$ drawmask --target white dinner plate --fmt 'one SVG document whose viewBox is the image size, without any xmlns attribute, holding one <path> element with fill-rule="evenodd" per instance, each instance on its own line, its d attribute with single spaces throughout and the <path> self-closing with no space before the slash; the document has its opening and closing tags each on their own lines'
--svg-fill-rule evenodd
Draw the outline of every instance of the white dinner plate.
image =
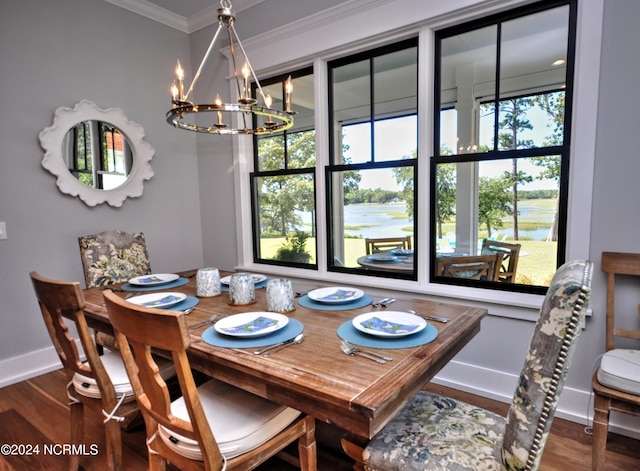
<svg viewBox="0 0 640 471">
<path fill-rule="evenodd" d="M 339 304 L 352 302 L 357 300 L 364 296 L 364 292 L 361 290 L 356 288 L 339 286 L 341 287 L 329 287 L 316 289 L 311 291 L 307 294 L 310 299 L 317 302 L 331 304 Z"/>
<path fill-rule="evenodd" d="M 398 257 L 391 255 L 379 254 L 369 255 L 369 261 L 373 262 L 382 263 L 388 263 L 398 261 Z"/>
<path fill-rule="evenodd" d="M 161 292 L 159 293 L 153 293 L 131 297 L 127 299 L 127 301 L 144 307 L 163 308 L 172 306 L 186 299 L 186 294 L 175 292 Z"/>
<path fill-rule="evenodd" d="M 352 321 L 354 327 L 364 333 L 380 337 L 399 337 L 411 335 L 421 331 L 427 326 L 427 322 L 421 317 L 410 313 L 398 311 L 385 311 L 383 312 L 371 312 L 357 316 Z"/>
<path fill-rule="evenodd" d="M 288 317 L 279 313 L 267 312 L 248 312 L 225 317 L 214 324 L 215 330 L 220 334 L 238 337 L 256 337 L 272 333 L 281 329 L 286 326 L 289 321 Z"/>
<path fill-rule="evenodd" d="M 392 249 L 390 252 L 391 255 L 396 256 L 409 256 L 414 254 L 414 250 L 412 249 L 408 249 L 398 248 L 396 249 Z"/>
<path fill-rule="evenodd" d="M 267 279 L 268 278 L 264 275 L 260 274 L 252 274 L 252 279 L 253 277 L 254 284 L 257 284 Z M 231 274 L 230 276 L 226 276 L 222 278 L 221 278 L 220 282 L 223 284 L 229 285 L 231 278 Z"/>
<path fill-rule="evenodd" d="M 129 280 L 129 284 L 144 286 L 151 286 L 158 285 L 174 281 L 180 277 L 176 274 L 151 274 L 135 277 Z"/>
</svg>

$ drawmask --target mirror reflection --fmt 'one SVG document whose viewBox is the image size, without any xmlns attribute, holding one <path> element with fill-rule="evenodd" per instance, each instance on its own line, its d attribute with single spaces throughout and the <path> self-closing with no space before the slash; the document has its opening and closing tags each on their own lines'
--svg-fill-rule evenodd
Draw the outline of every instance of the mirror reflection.
<svg viewBox="0 0 640 471">
<path fill-rule="evenodd" d="M 78 181 L 91 188 L 106 190 L 117 188 L 126 181 L 131 170 L 133 159 L 132 149 L 120 129 L 108 122 L 93 120 L 86 120 L 78 123 L 70 129 L 63 138 L 62 147 L 62 154 L 65 164 L 69 171 Z"/>
<path fill-rule="evenodd" d="M 128 120 L 122 109 L 118 108 L 100 109 L 90 100 L 81 100 L 74 108 L 60 107 L 55 111 L 52 125 L 43 129 L 39 135 L 40 143 L 45 152 L 41 165 L 56 177 L 56 184 L 62 193 L 78 197 L 89 206 L 105 203 L 115 207 L 120 207 L 127 198 L 141 196 L 143 192 L 143 182 L 150 179 L 154 173 L 150 164 L 154 151 L 153 147 L 144 140 L 144 128 L 139 124 Z"/>
</svg>

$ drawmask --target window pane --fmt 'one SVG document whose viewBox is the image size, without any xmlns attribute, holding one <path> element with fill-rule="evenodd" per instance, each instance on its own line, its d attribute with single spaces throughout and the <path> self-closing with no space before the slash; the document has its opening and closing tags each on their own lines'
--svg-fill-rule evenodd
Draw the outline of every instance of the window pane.
<svg viewBox="0 0 640 471">
<path fill-rule="evenodd" d="M 446 163 L 437 165 L 436 244 L 437 258 L 480 255 L 484 239 L 521 245 L 514 283 L 547 287 L 556 268 L 557 258 L 558 185 L 561 160 L 559 156 L 510 159 L 478 162 Z"/>
<path fill-rule="evenodd" d="M 417 148 L 417 47 L 413 47 L 375 57 L 373 61 L 374 105 L 374 160 L 378 162 L 396 160 L 413 156 Z"/>
<path fill-rule="evenodd" d="M 370 122 L 371 116 L 370 60 L 364 60 L 332 69 L 333 117 L 335 148 L 333 154 L 333 163 L 342 164 L 345 158 L 342 153 L 348 151 L 342 141 L 343 134 L 339 130 L 351 125 Z M 366 156 L 367 161 L 371 159 L 370 146 Z M 367 135 L 370 141 L 370 131 Z"/>
<path fill-rule="evenodd" d="M 118 129 L 107 123 L 101 123 L 100 128 L 102 134 L 103 146 L 103 154 L 102 169 L 104 172 L 102 175 L 102 188 L 106 190 L 116 188 L 122 184 L 127 180 L 128 169 L 132 161 L 131 151 L 122 134 Z"/>
<path fill-rule="evenodd" d="M 501 32 L 500 71 L 500 100 L 517 96 L 531 95 L 533 91 L 539 92 L 563 88 L 566 84 L 566 70 L 568 35 L 569 6 L 568 5 L 503 22 Z"/>
<path fill-rule="evenodd" d="M 411 246 L 415 247 L 414 232 L 414 166 L 392 168 L 333 172 L 332 177 L 332 233 L 333 261 L 335 265 L 353 268 L 363 268 L 362 261 L 366 254 L 365 238 L 398 238 L 411 237 Z M 390 266 L 381 266 L 380 270 L 392 270 L 410 274 L 413 270 L 413 257 L 395 259 Z"/>
<path fill-rule="evenodd" d="M 417 115 L 413 115 L 391 119 L 387 119 L 375 122 L 375 161 L 384 161 L 399 160 L 409 158 L 417 158 Z"/>
<path fill-rule="evenodd" d="M 258 209 L 257 222 L 259 230 L 258 258 L 263 259 L 302 263 L 315 263 L 316 254 L 315 247 L 315 215 L 313 174 L 302 174 L 265 177 L 255 177 L 254 182 L 256 188 Z"/>
<path fill-rule="evenodd" d="M 497 26 L 490 26 L 484 28 L 446 38 L 441 41 L 440 87 L 440 111 L 442 115 L 446 111 L 446 119 L 441 115 L 440 132 L 441 146 L 446 145 L 445 149 L 453 154 L 475 152 L 480 151 L 478 147 L 479 139 L 477 121 L 479 102 L 495 99 L 495 89 Z M 493 127 L 487 131 L 493 136 Z M 448 110 L 456 110 L 454 114 Z"/>
<path fill-rule="evenodd" d="M 281 170 L 285 169 L 285 138 L 283 133 L 264 137 L 264 136 L 257 137 L 258 153 L 257 151 L 258 160 L 257 171 L 264 171 Z"/>
<path fill-rule="evenodd" d="M 541 94 L 525 97 L 502 100 L 499 104 L 500 113 L 499 118 L 498 150 L 524 149 L 559 145 L 563 145 L 564 135 L 564 114 L 565 92 L 561 91 L 551 93 Z M 488 111 L 486 116 L 481 117 L 481 134 L 487 117 L 491 120 L 491 128 L 493 119 L 492 114 Z M 493 147 L 493 139 L 491 135 L 489 143 L 481 138 L 481 143 Z M 493 104 L 482 106 L 484 107 L 493 109 Z"/>
<path fill-rule="evenodd" d="M 560 90 L 566 87 L 566 73 L 569 6 L 560 7 L 504 22 L 501 30 L 499 145 L 500 150 L 540 147 L 544 145 L 555 145 L 559 138 L 562 144 L 562 132 L 556 134 L 555 141 L 543 141 L 550 119 L 562 123 L 564 114 L 555 119 L 541 109 L 542 104 L 537 98 L 543 92 Z M 564 108 L 564 98 L 562 98 L 562 111 Z M 541 141 L 536 143 L 536 136 Z"/>
</svg>

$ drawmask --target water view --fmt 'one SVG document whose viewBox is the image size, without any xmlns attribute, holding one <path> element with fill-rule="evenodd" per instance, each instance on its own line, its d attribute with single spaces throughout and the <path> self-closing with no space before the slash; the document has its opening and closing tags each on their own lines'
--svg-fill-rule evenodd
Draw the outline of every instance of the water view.
<svg viewBox="0 0 640 471">
<path fill-rule="evenodd" d="M 345 235 L 352 237 L 368 238 L 395 237 L 413 234 L 414 221 L 408 217 L 405 204 L 400 202 L 389 204 L 352 204 L 344 207 Z M 555 205 L 548 204 L 548 200 L 527 200 L 520 203 L 519 210 L 519 221 L 522 226 L 531 225 L 538 226 L 531 229 L 521 227 L 518 232 L 521 239 L 526 240 L 545 241 L 552 223 L 555 211 Z M 505 227 L 493 230 L 493 235 L 502 238 L 512 239 L 513 231 L 510 221 L 505 221 Z M 304 224 L 309 229 L 311 220 L 309 215 L 303 215 Z"/>
</svg>

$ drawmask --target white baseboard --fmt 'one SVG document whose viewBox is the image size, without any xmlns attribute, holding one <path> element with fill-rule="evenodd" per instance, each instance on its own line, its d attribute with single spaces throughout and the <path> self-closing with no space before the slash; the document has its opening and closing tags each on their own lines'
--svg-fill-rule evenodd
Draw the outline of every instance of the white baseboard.
<svg viewBox="0 0 640 471">
<path fill-rule="evenodd" d="M 518 376 L 465 363 L 452 361 L 433 379 L 434 383 L 438 384 L 506 403 L 510 403 L 517 383 Z M 53 346 L 16 357 L 0 361 L 0 388 L 44 374 L 62 367 Z M 565 387 L 562 393 L 556 416 L 573 422 L 585 425 L 592 419 L 592 408 L 591 391 L 583 391 L 571 388 Z M 610 431 L 640 440 L 640 421 L 635 417 L 625 414 L 612 414 L 610 421 Z"/>
<path fill-rule="evenodd" d="M 14 384 L 61 368 L 62 365 L 53 346 L 50 347 L 0 361 L 0 388 Z"/>
</svg>

